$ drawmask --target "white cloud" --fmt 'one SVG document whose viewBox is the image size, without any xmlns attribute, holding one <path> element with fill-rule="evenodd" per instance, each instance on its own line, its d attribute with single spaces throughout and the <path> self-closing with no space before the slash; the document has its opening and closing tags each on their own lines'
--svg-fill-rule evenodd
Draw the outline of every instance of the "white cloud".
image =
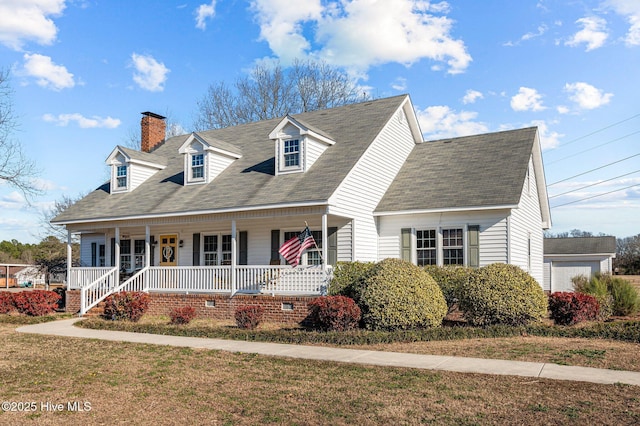
<svg viewBox="0 0 640 426">
<path fill-rule="evenodd" d="M 4 210 L 19 210 L 28 207 L 28 204 L 24 196 L 20 192 L 14 191 L 0 197 L 0 208 Z"/>
<path fill-rule="evenodd" d="M 556 107 L 557 112 L 560 114 L 567 114 L 570 112 L 570 108 L 567 108 L 569 107 L 562 105 L 560 105 Z"/>
<path fill-rule="evenodd" d="M 140 55 L 133 53 L 131 57 L 134 69 L 133 79 L 142 89 L 150 91 L 164 91 L 164 84 L 167 79 L 167 74 L 171 71 L 162 63 L 157 61 L 151 55 Z"/>
<path fill-rule="evenodd" d="M 520 37 L 520 39 L 516 42 L 515 42 L 510 41 L 503 44 L 506 46 L 514 46 L 518 45 L 523 41 L 527 41 L 535 38 L 540 37 L 546 33 L 548 29 L 549 28 L 545 25 L 543 24 L 539 26 L 538 25 L 537 32 L 529 32 Z"/>
<path fill-rule="evenodd" d="M 518 111 L 541 111 L 547 108 L 542 104 L 542 95 L 538 93 L 536 89 L 529 88 L 525 87 L 520 87 L 518 94 L 513 96 L 511 100 L 510 104 L 513 110 Z"/>
<path fill-rule="evenodd" d="M 397 91 L 403 92 L 407 90 L 407 79 L 402 77 L 397 77 L 391 85 L 392 88 Z"/>
<path fill-rule="evenodd" d="M 564 137 L 564 134 L 553 131 L 550 130 L 546 122 L 542 120 L 535 120 L 530 123 L 530 126 L 537 126 L 539 135 L 541 148 L 543 151 L 546 150 L 556 148 L 560 142 L 560 138 Z"/>
<path fill-rule="evenodd" d="M 43 87 L 58 91 L 67 88 L 71 88 L 75 86 L 74 75 L 67 70 L 65 66 L 54 64 L 50 57 L 38 54 L 24 54 L 24 73 L 29 76 L 37 78 L 36 83 Z"/>
<path fill-rule="evenodd" d="M 78 113 L 74 113 L 70 114 L 60 114 L 56 116 L 49 114 L 45 114 L 42 118 L 44 121 L 54 123 L 59 126 L 67 126 L 69 123 L 74 122 L 81 128 L 106 128 L 111 129 L 116 128 L 121 124 L 121 120 L 113 118 L 109 116 L 105 118 L 94 116 L 88 118 Z"/>
<path fill-rule="evenodd" d="M 465 95 L 462 100 L 463 104 L 467 104 L 474 103 L 479 99 L 483 99 L 484 97 L 482 93 L 478 91 L 470 89 L 468 90 L 467 90 Z"/>
<path fill-rule="evenodd" d="M 0 3 L 0 43 L 14 50 L 21 50 L 26 41 L 33 41 L 42 45 L 49 45 L 55 41 L 58 29 L 50 18 L 60 16 L 65 7 L 65 0 L 5 0 Z"/>
<path fill-rule="evenodd" d="M 594 109 L 609 103 L 613 95 L 610 93 L 605 93 L 601 90 L 593 86 L 583 82 L 578 82 L 574 83 L 569 83 L 565 84 L 564 90 L 569 93 L 569 99 L 576 103 L 581 109 Z"/>
<path fill-rule="evenodd" d="M 215 12 L 216 0 L 212 0 L 210 4 L 202 4 L 195 10 L 196 20 L 196 28 L 203 30 L 207 29 L 206 28 L 206 23 L 207 19 L 213 18 L 215 16 Z"/>
<path fill-rule="evenodd" d="M 463 73 L 472 60 L 463 41 L 452 38 L 451 32 L 454 21 L 443 15 L 450 10 L 447 1 L 434 4 L 420 0 L 345 0 L 341 1 L 301 0 L 296 2 L 296 7 L 291 7 L 291 2 L 284 0 L 253 0 L 251 4 L 261 28 L 261 39 L 267 41 L 272 52 L 286 64 L 296 58 L 314 57 L 322 59 L 334 65 L 347 67 L 355 74 L 365 73 L 370 66 L 393 62 L 409 65 L 425 58 L 447 65 L 449 74 Z M 306 34 L 312 34 L 308 40 Z"/>
<path fill-rule="evenodd" d="M 640 3 L 636 0 L 608 0 L 608 4 L 613 7 L 617 13 L 626 17 L 630 25 L 629 29 L 625 38 L 625 41 L 628 46 L 640 46 Z"/>
<path fill-rule="evenodd" d="M 577 20 L 576 23 L 582 25 L 583 29 L 574 34 L 570 39 L 565 42 L 565 45 L 576 47 L 583 43 L 586 44 L 586 51 L 590 51 L 598 48 L 602 46 L 608 37 L 607 26 L 606 20 L 596 16 L 582 18 Z"/>
<path fill-rule="evenodd" d="M 432 106 L 422 110 L 417 110 L 418 121 L 426 139 L 432 140 L 453 137 L 485 133 L 489 130 L 485 123 L 474 121 L 477 116 L 477 112 L 463 111 L 457 112 L 446 106 Z"/>
</svg>

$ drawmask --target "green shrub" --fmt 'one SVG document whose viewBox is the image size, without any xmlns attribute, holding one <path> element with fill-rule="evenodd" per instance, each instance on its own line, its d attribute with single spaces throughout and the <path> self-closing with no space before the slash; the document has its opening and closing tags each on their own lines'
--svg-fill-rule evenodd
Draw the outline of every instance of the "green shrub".
<svg viewBox="0 0 640 426">
<path fill-rule="evenodd" d="M 446 301 L 449 313 L 453 311 L 459 299 L 458 293 L 461 287 L 468 281 L 470 277 L 475 271 L 475 269 L 461 266 L 447 266 L 441 267 L 433 265 L 424 266 L 425 271 L 434 279 L 440 288 Z"/>
<path fill-rule="evenodd" d="M 115 321 L 116 320 L 128 320 L 136 323 L 144 314 L 148 308 L 150 298 L 148 294 L 143 292 L 121 292 L 109 296 L 105 299 L 104 314 L 103 313 L 104 318 Z"/>
<path fill-rule="evenodd" d="M 328 291 L 329 295 L 340 295 L 352 298 L 359 305 L 359 296 L 362 292 L 363 280 L 365 276 L 376 264 L 372 262 L 338 262 L 333 272 L 333 276 Z"/>
<path fill-rule="evenodd" d="M 579 293 L 588 294 L 594 296 L 600 305 L 600 310 L 598 316 L 598 320 L 607 320 L 613 313 L 613 299 L 607 286 L 607 279 L 599 279 L 603 275 L 596 274 L 590 279 L 583 275 L 576 276 L 571 279 L 574 287 L 574 291 Z"/>
<path fill-rule="evenodd" d="M 629 281 L 616 277 L 612 277 L 608 285 L 609 290 L 613 300 L 613 315 L 624 316 L 635 314 L 638 310 L 639 306 L 638 292 L 634 286 Z"/>
<path fill-rule="evenodd" d="M 495 263 L 477 270 L 461 288 L 459 295 L 459 307 L 463 311 L 465 319 L 472 325 L 485 326 L 494 324 L 517 325 L 525 325 L 532 321 L 542 319 L 547 314 L 547 299 L 540 285 L 527 273 L 517 266 L 507 264 Z"/>
<path fill-rule="evenodd" d="M 356 300 L 360 300 L 360 307 L 363 313 L 363 322 L 367 328 L 390 330 L 440 326 L 447 311 L 446 303 L 440 289 L 434 280 L 421 268 L 408 262 L 397 259 L 385 259 L 371 268 L 364 278 L 362 292 Z"/>
</svg>

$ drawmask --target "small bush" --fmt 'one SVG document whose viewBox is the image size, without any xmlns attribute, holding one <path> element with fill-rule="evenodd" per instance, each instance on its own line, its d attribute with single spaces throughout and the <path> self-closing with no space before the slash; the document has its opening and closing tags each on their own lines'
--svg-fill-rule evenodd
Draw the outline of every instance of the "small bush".
<svg viewBox="0 0 640 426">
<path fill-rule="evenodd" d="M 449 313 L 453 311 L 459 299 L 458 294 L 461 287 L 469 280 L 475 269 L 459 266 L 447 266 L 441 267 L 433 265 L 423 267 L 425 270 L 436 282 L 440 288 L 446 301 Z"/>
<path fill-rule="evenodd" d="M 262 317 L 264 313 L 264 307 L 257 305 L 244 305 L 238 307 L 235 312 L 235 317 L 236 323 L 239 328 L 252 330 L 256 328 L 260 323 L 262 321 Z"/>
<path fill-rule="evenodd" d="M 633 315 L 638 311 L 639 305 L 638 292 L 634 286 L 630 282 L 620 278 L 613 277 L 608 287 L 613 300 L 613 315 L 624 316 Z"/>
<path fill-rule="evenodd" d="M 136 322 L 142 317 L 148 308 L 149 302 L 149 295 L 143 292 L 121 292 L 109 296 L 105 299 L 104 316 L 106 319 L 113 320 L 126 320 Z"/>
<path fill-rule="evenodd" d="M 584 321 L 597 319 L 599 309 L 599 305 L 595 297 L 586 294 L 571 292 L 554 292 L 549 297 L 549 308 L 551 319 L 553 319 L 555 324 L 562 325 L 572 325 Z"/>
<path fill-rule="evenodd" d="M 14 310 L 15 308 L 12 293 L 8 292 L 0 292 L 0 314 L 6 314 Z"/>
<path fill-rule="evenodd" d="M 357 327 L 361 317 L 361 310 L 355 303 L 353 299 L 345 296 L 324 296 L 313 299 L 308 305 L 310 313 L 310 318 L 314 326 L 318 327 L 324 330 L 339 331 L 351 330 Z"/>
<path fill-rule="evenodd" d="M 600 275 L 597 274 L 590 279 L 582 274 L 572 278 L 574 289 L 575 292 L 592 295 L 596 298 L 599 304 L 600 308 L 598 316 L 598 320 L 607 320 L 613 313 L 613 299 L 608 289 L 606 280 L 599 279 Z"/>
<path fill-rule="evenodd" d="M 376 264 L 372 262 L 338 262 L 333 272 L 333 276 L 328 291 L 329 295 L 342 295 L 353 299 L 359 304 L 358 296 L 362 293 L 363 281 L 365 276 Z"/>
<path fill-rule="evenodd" d="M 473 325 L 484 326 L 496 324 L 513 325 L 525 325 L 532 321 L 541 319 L 547 314 L 547 299 L 542 289 L 533 277 L 517 266 L 508 264 L 494 263 L 478 269 L 462 287 L 459 294 L 460 299 L 459 306 L 468 322 Z"/>
<path fill-rule="evenodd" d="M 60 296 L 53 291 L 41 290 L 35 290 L 31 291 L 24 291 L 13 294 L 13 301 L 16 309 L 21 313 L 31 316 L 43 316 L 55 312 Z"/>
<path fill-rule="evenodd" d="M 187 324 L 196 317 L 196 313 L 195 309 L 191 306 L 184 306 L 184 307 L 172 309 L 170 313 L 170 323 L 176 325 L 182 325 Z"/>
<path fill-rule="evenodd" d="M 390 330 L 440 326 L 447 311 L 446 302 L 440 289 L 433 278 L 426 273 L 422 268 L 405 261 L 397 259 L 385 259 L 373 266 L 364 278 L 362 292 L 359 297 L 364 325 L 368 328 L 375 329 Z"/>
</svg>

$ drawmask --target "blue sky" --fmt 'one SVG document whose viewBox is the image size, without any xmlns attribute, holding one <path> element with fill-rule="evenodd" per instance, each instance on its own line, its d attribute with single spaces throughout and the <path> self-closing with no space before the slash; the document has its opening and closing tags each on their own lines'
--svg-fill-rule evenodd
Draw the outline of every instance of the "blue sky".
<svg viewBox="0 0 640 426">
<path fill-rule="evenodd" d="M 64 195 L 75 197 L 97 187 L 108 178 L 104 161 L 116 144 L 125 144 L 132 134 L 138 134 L 142 110 L 164 114 L 187 131 L 192 127 L 198 101 L 212 82 L 232 82 L 259 62 L 277 59 L 285 66 L 297 58 L 322 59 L 347 71 L 367 93 L 376 98 L 410 93 L 426 140 L 539 125 L 551 204 L 554 233 L 577 228 L 624 237 L 640 233 L 640 154 L 640 105 L 640 0 L 511 0 L 434 2 L 411 0 L 270 0 L 164 1 L 152 2 L 113 0 L 0 0 L 0 67 L 10 68 L 14 107 L 20 126 L 12 136 L 21 142 L 26 154 L 36 161 L 41 171 L 36 183 L 47 192 L 29 205 L 18 191 L 0 183 L 0 240 L 40 241 L 39 212 Z"/>
</svg>

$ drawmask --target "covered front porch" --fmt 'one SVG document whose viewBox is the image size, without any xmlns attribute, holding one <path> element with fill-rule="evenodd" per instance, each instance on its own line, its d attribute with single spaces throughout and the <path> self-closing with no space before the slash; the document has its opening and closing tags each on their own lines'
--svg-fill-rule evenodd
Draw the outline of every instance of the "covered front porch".
<svg viewBox="0 0 640 426">
<path fill-rule="evenodd" d="M 87 229 L 87 225 L 74 227 L 68 225 L 69 234 L 68 255 L 70 259 L 72 234 L 81 233 L 81 266 L 68 268 L 67 290 L 80 290 L 80 315 L 84 314 L 110 294 L 122 291 L 141 291 L 153 293 L 236 295 L 240 294 L 289 295 L 325 295 L 332 272 L 332 266 L 338 260 L 352 260 L 352 220 L 328 214 L 326 208 L 279 209 L 270 211 L 204 215 L 105 223 Z M 317 244 L 302 255 L 301 264 L 293 269 L 277 252 L 281 244 L 304 229 L 306 223 L 310 226 Z"/>
</svg>

